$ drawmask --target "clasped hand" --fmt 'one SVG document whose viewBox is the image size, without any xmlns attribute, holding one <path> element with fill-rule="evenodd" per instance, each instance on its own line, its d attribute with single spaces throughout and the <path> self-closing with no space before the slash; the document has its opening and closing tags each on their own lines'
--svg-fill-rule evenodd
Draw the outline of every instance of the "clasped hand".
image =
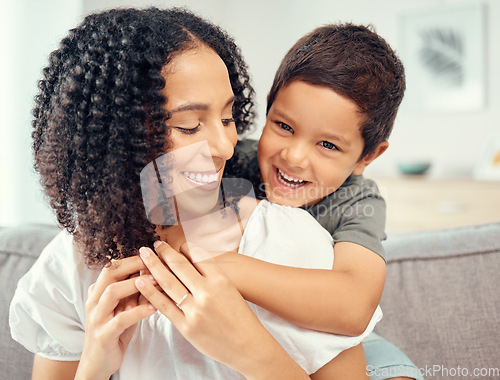
<svg viewBox="0 0 500 380">
<path fill-rule="evenodd" d="M 154 251 L 147 247 L 140 248 L 140 255 L 114 261 L 102 271 L 96 283 L 90 287 L 86 308 L 86 326 L 85 343 L 76 378 L 107 379 L 120 368 L 126 350 L 136 329 L 137 323 L 158 311 L 168 318 L 188 341 L 203 354 L 232 368 L 249 378 L 256 378 L 264 375 L 263 368 L 269 368 L 270 360 L 285 353 L 263 326 L 237 290 L 212 260 L 193 263 L 187 258 L 188 252 L 180 253 L 166 243 L 158 242 Z"/>
<path fill-rule="evenodd" d="M 249 377 L 256 368 L 256 364 L 261 358 L 251 355 L 234 355 L 238 353 L 264 352 L 261 346 L 272 338 L 246 303 L 242 296 L 212 260 L 193 263 L 187 258 L 186 243 L 181 248 L 181 254 L 166 243 L 156 242 L 155 247 L 156 255 L 150 248 L 140 248 L 140 256 L 158 285 L 149 277 L 141 276 L 134 281 L 143 296 L 156 308 L 169 319 L 187 340 L 202 353 L 215 360 L 223 363 Z"/>
</svg>

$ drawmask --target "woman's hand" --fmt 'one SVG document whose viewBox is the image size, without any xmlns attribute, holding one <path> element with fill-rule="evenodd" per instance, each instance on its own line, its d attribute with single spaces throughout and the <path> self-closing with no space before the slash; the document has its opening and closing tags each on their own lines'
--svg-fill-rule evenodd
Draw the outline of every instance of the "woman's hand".
<svg viewBox="0 0 500 380">
<path fill-rule="evenodd" d="M 234 286 L 212 261 L 193 264 L 184 256 L 165 243 L 156 246 L 157 255 L 150 249 L 144 247 L 140 249 L 141 258 L 165 294 L 159 291 L 149 277 L 141 276 L 135 280 L 137 288 L 153 305 L 169 319 L 191 344 L 204 354 L 238 371 L 249 378 L 270 378 L 279 379 L 308 378 L 304 371 L 292 360 L 284 350 L 265 329 Z"/>
<path fill-rule="evenodd" d="M 114 261 L 103 269 L 97 281 L 90 287 L 86 305 L 86 324 L 84 348 L 75 378 L 109 379 L 112 374 L 118 370 L 121 365 L 124 354 L 131 340 L 138 322 L 156 312 L 155 308 L 144 299 L 140 303 L 135 282 L 139 277 L 135 275 L 146 268 L 141 259 L 137 256 Z M 141 277 L 149 278 L 148 274 Z"/>
</svg>

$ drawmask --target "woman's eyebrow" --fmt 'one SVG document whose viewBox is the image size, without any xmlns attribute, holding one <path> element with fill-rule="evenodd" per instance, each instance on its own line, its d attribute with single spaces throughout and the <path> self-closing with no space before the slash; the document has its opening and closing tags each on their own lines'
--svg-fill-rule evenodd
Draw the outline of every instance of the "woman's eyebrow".
<svg viewBox="0 0 500 380">
<path fill-rule="evenodd" d="M 181 105 L 180 106 L 169 112 L 173 113 L 185 111 L 205 111 L 209 109 L 210 107 L 208 104 L 204 103 L 189 103 Z M 226 102 L 225 107 L 235 101 L 235 96 L 233 96 Z"/>
<path fill-rule="evenodd" d="M 202 110 L 208 110 L 209 108 L 208 104 L 202 103 L 188 103 L 190 104 L 185 104 L 178 107 L 171 111 L 169 112 L 173 113 L 185 111 Z"/>
</svg>

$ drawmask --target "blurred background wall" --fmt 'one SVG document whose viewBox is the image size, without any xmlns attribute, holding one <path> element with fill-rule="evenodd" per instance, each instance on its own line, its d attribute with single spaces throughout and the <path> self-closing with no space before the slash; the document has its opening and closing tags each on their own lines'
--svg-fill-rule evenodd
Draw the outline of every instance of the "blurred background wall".
<svg viewBox="0 0 500 380">
<path fill-rule="evenodd" d="M 1 85 L 0 138 L 0 225 L 14 225 L 30 222 L 53 222 L 54 220 L 43 199 L 38 181 L 32 170 L 30 143 L 32 99 L 36 92 L 36 82 L 41 76 L 41 69 L 46 64 L 48 53 L 55 48 L 68 29 L 78 23 L 85 14 L 117 6 L 185 6 L 220 25 L 234 37 L 246 58 L 257 94 L 257 129 L 253 136 L 258 137 L 265 120 L 265 100 L 275 71 L 283 55 L 298 38 L 321 24 L 351 21 L 357 23 L 370 24 L 398 51 L 402 50 L 401 25 L 404 16 L 417 12 L 431 12 L 443 7 L 481 3 L 485 7 L 483 25 L 485 37 L 485 101 L 483 107 L 472 111 L 414 112 L 403 104 L 390 140 L 390 149 L 369 168 L 366 174 L 376 176 L 397 176 L 396 163 L 409 157 L 421 157 L 432 161 L 431 176 L 442 178 L 472 178 L 474 168 L 490 141 L 500 137 L 500 72 L 496 68 L 500 67 L 500 2 L 496 0 L 352 0 L 348 2 L 337 0 L 255 0 L 251 1 L 217 0 L 153 1 L 85 0 L 2 0 L 2 11 L 0 16 L 2 61 L 0 60 Z"/>
</svg>

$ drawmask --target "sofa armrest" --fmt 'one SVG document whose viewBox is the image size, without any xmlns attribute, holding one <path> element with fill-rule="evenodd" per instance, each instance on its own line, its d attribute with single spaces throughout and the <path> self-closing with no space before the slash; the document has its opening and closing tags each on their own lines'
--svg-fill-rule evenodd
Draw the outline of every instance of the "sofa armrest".
<svg viewBox="0 0 500 380">
<path fill-rule="evenodd" d="M 30 379 L 33 359 L 33 354 L 29 352 L 11 338 L 8 320 L 9 307 L 19 280 L 31 267 L 43 249 L 55 236 L 59 231 L 58 227 L 45 225 L 31 225 L 13 228 L 0 228 L 0 282 L 2 290 L 0 294 L 0 377 L 6 379 Z"/>
<path fill-rule="evenodd" d="M 497 341 L 500 334 L 500 286 L 499 282 L 500 264 L 500 223 L 441 230 L 408 233 L 392 236 L 384 243 L 388 256 L 386 284 L 381 302 L 384 318 L 376 328 L 379 333 L 401 348 L 423 371 L 424 376 L 444 378 L 454 378 L 451 372 L 459 367 L 468 370 L 471 377 L 474 368 L 499 368 L 500 346 Z M 448 372 L 427 373 L 429 369 Z"/>
</svg>

